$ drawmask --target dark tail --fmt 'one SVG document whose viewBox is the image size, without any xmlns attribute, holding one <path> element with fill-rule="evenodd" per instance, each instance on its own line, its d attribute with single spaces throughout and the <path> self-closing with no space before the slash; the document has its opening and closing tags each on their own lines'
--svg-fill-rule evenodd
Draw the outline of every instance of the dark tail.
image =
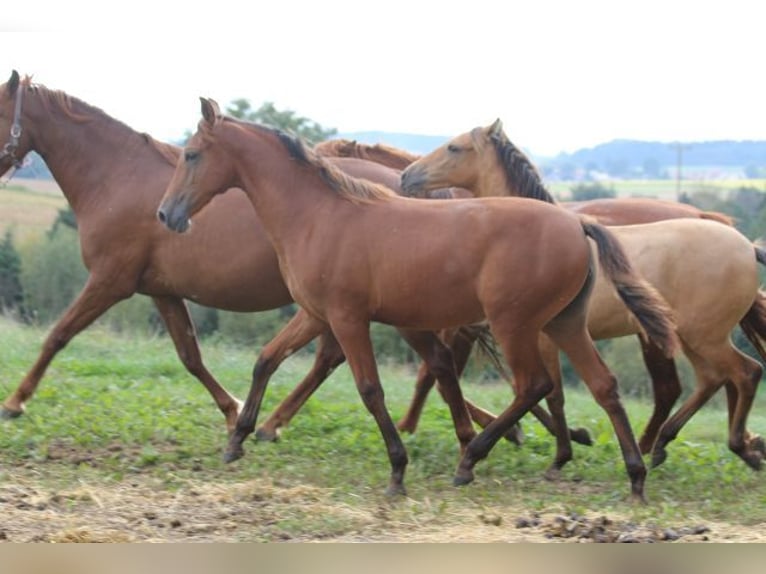
<svg viewBox="0 0 766 574">
<path fill-rule="evenodd" d="M 509 380 L 511 378 L 506 369 L 503 356 L 497 348 L 495 340 L 487 324 L 480 324 L 478 325 L 464 326 L 459 329 L 457 333 L 457 337 L 464 337 L 478 344 L 481 351 L 495 368 L 501 376 Z"/>
<path fill-rule="evenodd" d="M 605 227 L 586 218 L 582 218 L 582 226 L 586 235 L 593 239 L 596 244 L 602 271 L 613 284 L 621 300 L 637 319 L 644 332 L 645 336 L 661 349 L 668 357 L 672 357 L 678 347 L 679 343 L 675 330 L 674 315 L 673 311 L 657 290 L 633 270 L 622 246 L 612 232 Z"/>
<path fill-rule="evenodd" d="M 746 314 L 739 323 L 742 331 L 761 357 L 766 361 L 766 351 L 764 347 L 766 340 L 766 293 L 759 289 L 756 299 Z M 762 265 L 766 265 L 766 250 L 754 245 L 756 260 Z"/>
</svg>

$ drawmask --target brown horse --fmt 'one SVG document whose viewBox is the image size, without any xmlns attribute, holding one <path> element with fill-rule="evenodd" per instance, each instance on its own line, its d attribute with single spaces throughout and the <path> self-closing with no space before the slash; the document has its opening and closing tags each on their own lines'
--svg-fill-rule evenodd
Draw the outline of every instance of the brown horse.
<svg viewBox="0 0 766 574">
<path fill-rule="evenodd" d="M 642 500 L 646 471 L 626 414 L 617 394 L 615 378 L 600 359 L 586 329 L 587 307 L 593 269 L 587 235 L 596 240 L 602 265 L 649 335 L 672 354 L 676 341 L 665 303 L 633 270 L 608 229 L 542 202 L 513 198 L 424 202 L 400 197 L 385 188 L 350 178 L 304 146 L 301 141 L 282 132 L 222 116 L 214 101 L 201 99 L 203 119 L 188 144 L 157 213 L 168 228 L 181 232 L 189 229 L 189 219 L 216 196 L 234 185 L 244 189 L 273 241 L 287 285 L 296 300 L 306 311 L 306 323 L 316 331 L 328 323 L 344 351 L 364 404 L 374 416 L 386 444 L 392 471 L 388 491 L 401 493 L 408 455 L 386 409 L 369 335 L 370 320 L 417 329 L 438 330 L 487 320 L 513 373 L 517 393 L 509 407 L 466 446 L 455 477 L 457 485 L 473 481 L 473 469 L 512 424 L 554 387 L 540 354 L 539 339 L 545 333 L 566 353 L 613 423 L 629 475 L 633 497 Z M 252 387 L 227 448 L 226 460 L 242 457 L 242 442 L 254 428 L 267 380 L 260 372 L 269 369 L 259 361 L 255 368 Z M 301 345 L 313 330 L 293 328 L 293 342 Z"/>
<path fill-rule="evenodd" d="M 394 147 L 379 143 L 375 144 L 361 144 L 354 140 L 340 138 L 317 143 L 313 149 L 320 155 L 330 157 L 354 157 L 369 160 L 399 170 L 406 168 L 409 164 L 416 160 L 419 156 Z"/>
<path fill-rule="evenodd" d="M 600 223 L 607 225 L 625 225 L 681 218 L 709 219 L 733 226 L 733 220 L 725 214 L 701 210 L 691 205 L 651 198 L 605 198 L 587 201 L 565 202 L 560 204 L 574 212 L 595 216 Z M 642 453 L 650 453 L 661 425 L 666 421 L 682 391 L 674 360 L 667 357 L 648 340 L 639 336 L 643 359 L 651 378 L 655 407 L 639 442 Z M 318 144 L 314 150 L 327 157 L 367 158 L 392 168 L 407 166 L 420 157 L 404 150 L 380 144 L 365 144 L 350 140 L 336 139 Z M 257 437 L 270 441 L 276 438 L 280 427 L 287 425 L 315 389 L 307 389 L 299 384 L 290 397 L 279 405 L 257 431 Z M 414 394 L 409 409 L 396 425 L 401 430 L 414 434 L 427 396 L 436 381 L 425 366 L 421 366 L 417 376 Z M 464 332 L 451 346 L 460 373 L 464 367 L 474 346 L 468 332 Z M 422 196 L 431 199 L 449 199 L 473 197 L 471 191 L 458 187 L 422 190 Z M 572 440 L 584 444 L 592 444 L 586 428 L 569 430 Z M 552 421 L 539 404 L 531 410 L 549 431 L 553 432 Z M 472 406 L 475 419 L 484 427 L 492 419 L 491 415 Z M 518 443 L 524 438 L 519 428 L 514 431 L 513 440 Z M 400 193 L 400 185 L 393 186 L 387 183 L 390 187 Z M 743 324 L 746 334 L 754 330 Z M 743 322 L 753 322 L 746 318 Z"/>
<path fill-rule="evenodd" d="M 759 294 L 757 261 L 766 263 L 766 255 L 732 227 L 703 219 L 673 219 L 649 224 L 611 228 L 622 244 L 639 272 L 653 284 L 673 308 L 683 349 L 695 369 L 697 384 L 695 392 L 666 422 L 654 419 L 644 432 L 643 447 L 653 447 L 653 464 L 660 464 L 666 456 L 665 448 L 689 419 L 721 386 L 726 385 L 729 401 L 729 448 L 753 468 L 760 468 L 764 452 L 762 439 L 746 432 L 746 421 L 762 372 L 762 366 L 733 347 L 730 340 L 731 331 L 740 322 L 759 353 L 766 358 L 761 340 L 766 336 L 766 309 Z M 526 156 L 509 141 L 498 120 L 490 126 L 462 134 L 412 164 L 401 174 L 404 193 L 416 194 L 433 187 L 456 185 L 467 188 L 482 197 L 494 195 L 531 197 L 549 203 L 555 202 L 542 183 L 539 174 Z M 621 304 L 601 280 L 597 280 L 587 326 L 594 340 L 636 333 L 634 323 L 621 309 Z M 551 355 L 550 360 L 553 366 L 557 358 Z"/>
<path fill-rule="evenodd" d="M 90 275 L 82 291 L 52 328 L 35 363 L 14 392 L 4 401 L 0 415 L 6 419 L 21 415 L 52 359 L 70 340 L 118 302 L 138 293 L 152 297 L 185 367 L 206 386 L 225 418 L 229 431 L 234 428 L 240 405 L 216 380 L 203 363 L 193 325 L 184 298 L 215 308 L 239 311 L 259 311 L 277 308 L 293 301 L 281 275 L 274 250 L 244 194 L 237 192 L 227 194 L 197 220 L 197 233 L 181 237 L 153 223 L 157 205 L 171 177 L 181 148 L 158 142 L 134 130 L 81 100 L 20 78 L 14 70 L 7 84 L 0 86 L 0 134 L 11 134 L 0 156 L 0 173 L 4 173 L 33 149 L 42 155 L 76 214 L 82 254 Z M 452 356 L 432 334 L 402 333 L 406 340 L 424 357 L 432 373 L 444 377 L 454 372 Z M 302 385 L 315 388 L 345 358 L 328 328 L 320 337 L 315 364 Z M 399 172 L 360 159 L 337 159 L 338 166 L 356 176 L 399 187 Z M 484 411 L 468 406 L 480 420 Z M 207 271 L 199 274 L 197 264 Z"/>
</svg>

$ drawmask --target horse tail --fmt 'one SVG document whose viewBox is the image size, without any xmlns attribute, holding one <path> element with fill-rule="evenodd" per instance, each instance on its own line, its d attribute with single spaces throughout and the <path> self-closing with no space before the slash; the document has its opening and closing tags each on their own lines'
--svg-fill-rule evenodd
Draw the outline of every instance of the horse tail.
<svg viewBox="0 0 766 574">
<path fill-rule="evenodd" d="M 622 246 L 615 235 L 603 225 L 581 218 L 584 233 L 596 243 L 602 273 L 613 283 L 619 297 L 636 318 L 645 336 L 661 349 L 667 357 L 672 357 L 679 345 L 673 311 L 657 290 L 638 274 L 633 269 Z"/>
<path fill-rule="evenodd" d="M 511 379 L 506 370 L 502 354 L 498 349 L 494 338 L 488 324 L 478 324 L 458 328 L 457 336 L 466 338 L 471 341 L 475 341 L 484 355 L 495 368 L 502 377 L 508 380 Z"/>
<path fill-rule="evenodd" d="M 705 219 L 715 221 L 730 226 L 734 227 L 734 219 L 730 216 L 726 214 L 720 212 L 710 211 L 702 211 L 699 216 L 701 219 Z"/>
<path fill-rule="evenodd" d="M 744 334 L 761 357 L 766 361 L 766 350 L 763 343 L 766 342 L 766 292 L 759 290 L 755 300 L 749 310 L 741 320 L 739 324 Z M 762 265 L 766 265 L 766 251 L 758 246 L 754 245 L 755 256 L 757 261 Z"/>
</svg>

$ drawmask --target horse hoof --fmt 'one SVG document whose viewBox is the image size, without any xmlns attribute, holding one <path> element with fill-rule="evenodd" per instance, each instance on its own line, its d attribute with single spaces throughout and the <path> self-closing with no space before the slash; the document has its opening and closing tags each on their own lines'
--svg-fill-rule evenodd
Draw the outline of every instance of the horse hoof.
<svg viewBox="0 0 766 574">
<path fill-rule="evenodd" d="M 390 484 L 385 491 L 385 495 L 392 498 L 397 497 L 406 496 L 406 491 L 405 487 L 401 484 Z"/>
<path fill-rule="evenodd" d="M 231 463 L 243 457 L 244 455 L 244 450 L 240 447 L 230 447 L 225 451 L 223 459 L 226 464 Z"/>
<path fill-rule="evenodd" d="M 410 434 L 415 434 L 416 426 L 407 421 L 403 420 L 397 424 L 397 428 L 400 432 Z"/>
<path fill-rule="evenodd" d="M 655 449 L 652 454 L 652 468 L 655 468 L 662 464 L 667 458 L 667 452 L 663 449 L 659 450 Z"/>
<path fill-rule="evenodd" d="M 648 503 L 643 493 L 635 493 L 635 492 L 631 494 L 630 501 L 633 505 L 640 506 L 647 506 Z"/>
<path fill-rule="evenodd" d="M 0 420 L 10 420 L 18 418 L 24 414 L 24 410 L 17 410 L 19 411 L 9 409 L 4 406 L 0 406 Z"/>
<path fill-rule="evenodd" d="M 275 430 L 268 429 L 261 427 L 255 431 L 254 439 L 258 442 L 277 442 L 279 439 L 279 433 Z"/>
<path fill-rule="evenodd" d="M 561 469 L 555 466 L 550 466 L 545 472 L 543 476 L 545 480 L 549 481 L 554 482 L 558 481 L 561 475 Z"/>
<path fill-rule="evenodd" d="M 766 456 L 766 442 L 761 436 L 757 435 L 753 435 L 748 442 L 749 442 L 748 446 L 750 450 L 756 451 L 761 453 L 762 455 Z"/>
<path fill-rule="evenodd" d="M 463 486 L 471 483 L 474 479 L 474 475 L 471 470 L 467 470 L 459 469 L 456 473 L 453 479 L 453 486 Z"/>
<path fill-rule="evenodd" d="M 573 442 L 583 445 L 588 446 L 592 446 L 593 442 L 588 430 L 584 428 L 578 428 L 576 429 L 571 429 L 570 433 L 570 437 Z"/>
<path fill-rule="evenodd" d="M 762 469 L 763 454 L 758 451 L 750 451 L 743 457 L 747 465 L 754 470 L 759 471 Z"/>
<path fill-rule="evenodd" d="M 518 446 L 522 446 L 525 440 L 525 436 L 522 429 L 520 424 L 516 424 L 505 434 L 504 438 L 510 442 Z"/>
</svg>

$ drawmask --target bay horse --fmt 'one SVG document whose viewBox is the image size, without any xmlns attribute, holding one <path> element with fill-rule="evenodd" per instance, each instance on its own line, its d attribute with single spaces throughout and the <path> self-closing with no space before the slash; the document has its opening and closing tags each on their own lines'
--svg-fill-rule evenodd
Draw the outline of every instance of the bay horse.
<svg viewBox="0 0 766 574">
<path fill-rule="evenodd" d="M 276 254 L 246 196 L 239 190 L 225 195 L 197 219 L 196 234 L 181 237 L 155 224 L 155 209 L 169 181 L 181 149 L 137 132 L 97 108 L 63 92 L 48 89 L 13 71 L 8 82 L 0 86 L 0 134 L 10 134 L 0 153 L 0 174 L 19 164 L 28 151 L 37 151 L 44 159 L 76 215 L 82 256 L 89 275 L 81 292 L 52 327 L 32 368 L 2 405 L 0 418 L 20 417 L 53 358 L 73 338 L 115 304 L 138 293 L 151 297 L 186 369 L 204 384 L 225 418 L 227 428 L 233 431 L 241 403 L 221 386 L 205 366 L 185 299 L 219 309 L 246 312 L 274 309 L 293 302 L 281 275 Z M 454 370 L 451 354 L 433 334 L 402 333 L 404 339 L 423 357 L 434 376 L 450 377 Z M 329 328 L 319 335 L 315 364 L 301 384 L 314 388 L 345 359 Z M 333 160 L 351 174 L 399 187 L 399 173 L 372 162 L 352 158 Z M 469 403 L 468 408 L 478 417 L 489 415 Z M 197 272 L 200 264 L 207 272 Z"/>
<path fill-rule="evenodd" d="M 285 280 L 294 298 L 306 312 L 305 326 L 289 335 L 296 347 L 328 324 L 345 353 L 362 400 L 374 418 L 386 444 L 391 470 L 387 493 L 403 493 L 407 452 L 386 408 L 369 334 L 371 320 L 414 329 L 437 330 L 487 321 L 513 373 L 516 393 L 509 407 L 464 447 L 453 482 L 464 485 L 474 479 L 473 468 L 513 424 L 554 386 L 543 362 L 538 341 L 544 333 L 564 351 L 610 418 L 621 448 L 634 499 L 643 501 L 646 469 L 616 389 L 616 380 L 598 354 L 586 328 L 588 299 L 593 277 L 592 255 L 587 237 L 595 239 L 602 267 L 650 337 L 672 355 L 677 341 L 667 305 L 641 277 L 634 273 L 618 242 L 606 228 L 543 202 L 519 198 L 491 198 L 428 202 L 400 197 L 385 187 L 349 177 L 304 145 L 302 141 L 281 131 L 223 116 L 214 100 L 201 98 L 202 119 L 186 147 L 156 214 L 174 232 L 188 231 L 192 216 L 233 185 L 244 190 L 273 242 Z M 254 430 L 270 367 L 259 360 L 254 368 L 253 383 L 226 450 L 225 460 L 233 461 L 243 456 L 242 442 Z"/>
<path fill-rule="evenodd" d="M 668 219 L 642 225 L 611 227 L 637 269 L 662 295 L 674 311 L 683 350 L 693 366 L 697 381 L 695 391 L 667 421 L 660 417 L 657 408 L 642 438 L 642 447 L 651 449 L 653 466 L 666 459 L 666 446 L 700 407 L 722 386 L 726 385 L 729 402 L 729 448 L 754 469 L 760 469 L 764 453 L 764 441 L 746 430 L 746 422 L 762 372 L 761 365 L 734 347 L 729 336 L 739 322 L 761 356 L 766 359 L 762 342 L 766 337 L 766 307 L 760 292 L 757 263 L 766 264 L 766 254 L 731 226 L 707 219 Z M 419 194 L 428 189 L 455 185 L 467 188 L 479 197 L 510 196 L 534 198 L 550 204 L 555 203 L 530 160 L 506 136 L 499 120 L 490 125 L 461 134 L 410 165 L 402 174 L 402 189 L 405 194 Z M 621 309 L 621 304 L 599 278 L 594 289 L 587 327 L 595 340 L 636 333 L 634 322 Z M 552 371 L 558 372 L 557 355 L 553 352 L 549 359 Z M 562 444 L 556 460 L 569 453 L 567 444 Z M 678 378 L 674 366 L 671 378 Z"/>
</svg>

